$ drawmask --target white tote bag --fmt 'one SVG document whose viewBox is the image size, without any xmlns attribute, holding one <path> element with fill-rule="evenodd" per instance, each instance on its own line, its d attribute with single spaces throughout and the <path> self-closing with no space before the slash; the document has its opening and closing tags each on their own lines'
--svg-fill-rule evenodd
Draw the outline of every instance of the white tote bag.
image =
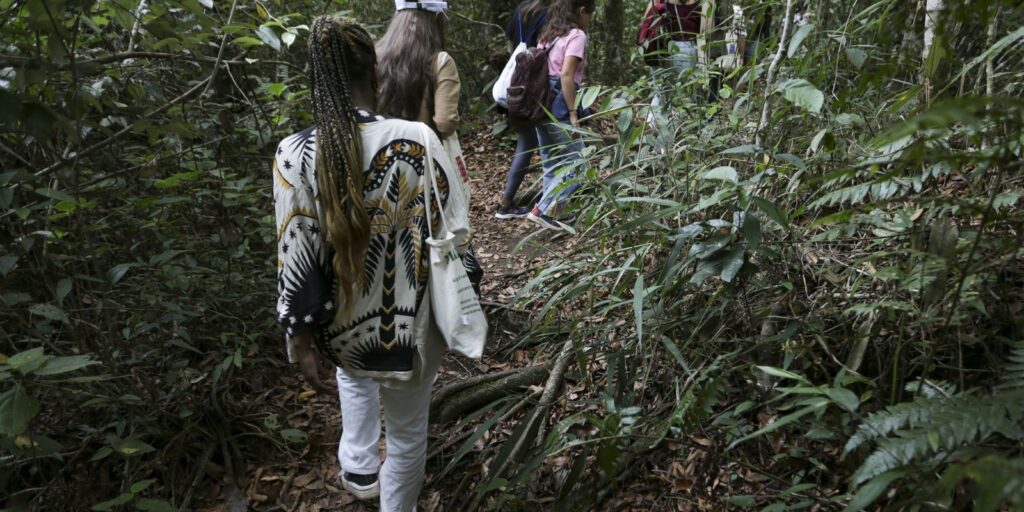
<svg viewBox="0 0 1024 512">
<path fill-rule="evenodd" d="M 527 43 L 521 42 L 514 50 L 494 85 L 492 89 L 492 95 L 496 103 L 503 108 L 508 108 L 508 89 L 510 86 L 515 69 L 517 56 L 527 50 Z"/>
<path fill-rule="evenodd" d="M 467 202 L 470 192 L 468 170 L 464 158 L 457 131 L 446 137 L 441 141 L 450 160 L 455 166 L 461 177 L 467 197 Z M 440 73 L 441 69 L 450 57 L 446 52 L 440 52 L 437 58 L 436 69 L 436 73 Z"/>
<path fill-rule="evenodd" d="M 451 350 L 474 359 L 481 359 L 488 329 L 487 321 L 466 270 L 455 248 L 455 236 L 450 230 L 438 194 L 437 201 L 441 232 L 433 233 L 431 213 L 434 192 L 437 188 L 431 149 L 431 130 L 424 125 L 424 144 L 426 148 L 424 172 L 428 175 L 424 185 L 424 207 L 429 236 L 426 241 L 429 251 L 429 293 L 435 322 Z"/>
</svg>

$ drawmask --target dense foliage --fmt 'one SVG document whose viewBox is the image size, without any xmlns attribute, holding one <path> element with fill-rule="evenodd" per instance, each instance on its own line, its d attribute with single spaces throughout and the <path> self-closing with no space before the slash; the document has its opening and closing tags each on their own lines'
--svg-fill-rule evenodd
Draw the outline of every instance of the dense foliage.
<svg viewBox="0 0 1024 512">
<path fill-rule="evenodd" d="M 579 401 L 501 399 L 451 427 L 454 453 L 432 482 L 470 490 L 445 497 L 452 511 L 478 504 L 496 509 L 601 509 L 666 456 L 688 460 L 687 483 L 678 486 L 695 508 L 820 509 L 994 510 L 1024 506 L 1024 278 L 1022 267 L 1024 114 L 1024 13 L 1010 0 L 950 2 L 928 19 L 935 2 L 810 0 L 811 24 L 785 23 L 790 0 L 772 0 L 774 22 L 755 62 L 724 77 L 716 102 L 707 99 L 715 80 L 704 70 L 682 79 L 664 71 L 648 77 L 637 56 L 608 49 L 616 38 L 627 51 L 643 5 L 632 1 L 618 14 L 601 5 L 592 76 L 604 78 L 578 98 L 600 112 L 587 131 L 589 169 L 578 197 L 580 242 L 571 258 L 556 258 L 530 273 L 508 313 L 529 312 L 524 332 L 496 358 L 527 347 L 564 369 Z M 0 0 L 0 320 L 0 500 L 6 508 L 186 510 L 195 505 L 210 459 L 238 474 L 253 443 L 301 451 L 313 430 L 278 415 L 261 399 L 282 382 L 299 387 L 284 361 L 273 311 L 275 280 L 268 157 L 280 136 L 309 124 L 304 40 L 313 15 L 345 9 L 379 35 L 390 12 L 390 2 L 298 0 Z M 501 29 L 509 8 L 501 2 L 459 1 L 450 23 L 449 44 L 463 74 L 467 132 L 492 124 L 485 92 L 506 57 Z M 655 88 L 674 98 L 648 123 L 647 105 Z M 625 19 L 625 34 L 614 34 L 614 16 Z M 523 247 L 547 242 L 538 234 L 521 241 Z"/>
</svg>

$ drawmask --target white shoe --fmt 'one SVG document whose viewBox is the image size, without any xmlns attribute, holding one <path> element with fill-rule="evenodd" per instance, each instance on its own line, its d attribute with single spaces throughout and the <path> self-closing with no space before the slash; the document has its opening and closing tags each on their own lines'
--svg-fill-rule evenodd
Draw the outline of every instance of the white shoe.
<svg viewBox="0 0 1024 512">
<path fill-rule="evenodd" d="M 342 472 L 339 474 L 343 487 L 356 498 L 363 501 L 373 500 L 379 498 L 380 494 L 380 488 L 378 476 L 376 474 L 370 475 L 361 475 L 352 473 Z"/>
</svg>

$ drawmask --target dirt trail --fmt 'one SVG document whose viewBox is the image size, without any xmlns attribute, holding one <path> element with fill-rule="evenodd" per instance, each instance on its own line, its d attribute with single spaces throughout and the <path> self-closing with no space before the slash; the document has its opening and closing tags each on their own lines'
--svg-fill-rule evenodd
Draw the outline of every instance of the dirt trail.
<svg viewBox="0 0 1024 512">
<path fill-rule="evenodd" d="M 357 512 L 378 510 L 376 504 L 364 504 L 355 500 L 343 490 L 336 476 L 339 468 L 336 456 L 339 431 L 338 397 L 317 394 L 307 388 L 297 377 L 287 378 L 263 399 L 272 408 L 278 409 L 282 428 L 297 428 L 310 435 L 309 441 L 302 450 L 289 452 L 286 445 L 266 446 L 266 453 L 245 455 L 248 463 L 243 481 L 232 486 L 224 476 L 224 469 L 212 462 L 207 465 L 206 473 L 219 483 L 203 489 L 201 502 L 207 505 L 196 510 L 211 512 L 232 512 L 246 510 L 281 510 L 302 512 L 333 511 Z M 471 222 L 476 253 L 485 271 L 481 298 L 489 310 L 508 303 L 537 267 L 557 253 L 571 252 L 575 243 L 572 238 L 553 239 L 547 234 L 535 234 L 537 227 L 525 219 L 505 221 L 494 219 L 494 207 L 503 189 L 515 142 L 499 139 L 487 133 L 464 136 L 462 143 L 472 182 Z M 521 351 L 508 354 L 500 350 L 519 335 L 499 320 L 483 361 L 476 362 L 448 356 L 442 368 L 437 387 L 461 378 L 526 365 L 532 356 Z M 446 485 L 456 485 L 460 479 L 449 476 L 437 486 L 427 486 L 421 494 L 419 511 L 430 512 L 442 509 L 441 498 Z M 446 441 L 445 428 L 434 426 L 431 435 L 430 451 Z M 533 171 L 523 183 L 521 195 L 541 176 Z M 439 468 L 439 461 L 428 461 L 428 483 Z"/>
</svg>

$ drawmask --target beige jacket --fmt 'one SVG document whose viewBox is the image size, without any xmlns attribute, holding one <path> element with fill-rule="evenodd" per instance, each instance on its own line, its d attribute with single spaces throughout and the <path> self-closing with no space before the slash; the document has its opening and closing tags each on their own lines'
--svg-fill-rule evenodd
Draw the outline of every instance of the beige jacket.
<svg viewBox="0 0 1024 512">
<path fill-rule="evenodd" d="M 443 138 L 449 136 L 457 130 L 460 124 L 459 107 L 459 100 L 461 85 L 456 64 L 449 54 L 442 51 L 435 58 L 435 65 L 437 80 L 434 97 L 434 113 L 430 112 L 426 96 L 422 101 L 421 108 L 417 121 L 423 122 L 434 128 Z"/>
</svg>

